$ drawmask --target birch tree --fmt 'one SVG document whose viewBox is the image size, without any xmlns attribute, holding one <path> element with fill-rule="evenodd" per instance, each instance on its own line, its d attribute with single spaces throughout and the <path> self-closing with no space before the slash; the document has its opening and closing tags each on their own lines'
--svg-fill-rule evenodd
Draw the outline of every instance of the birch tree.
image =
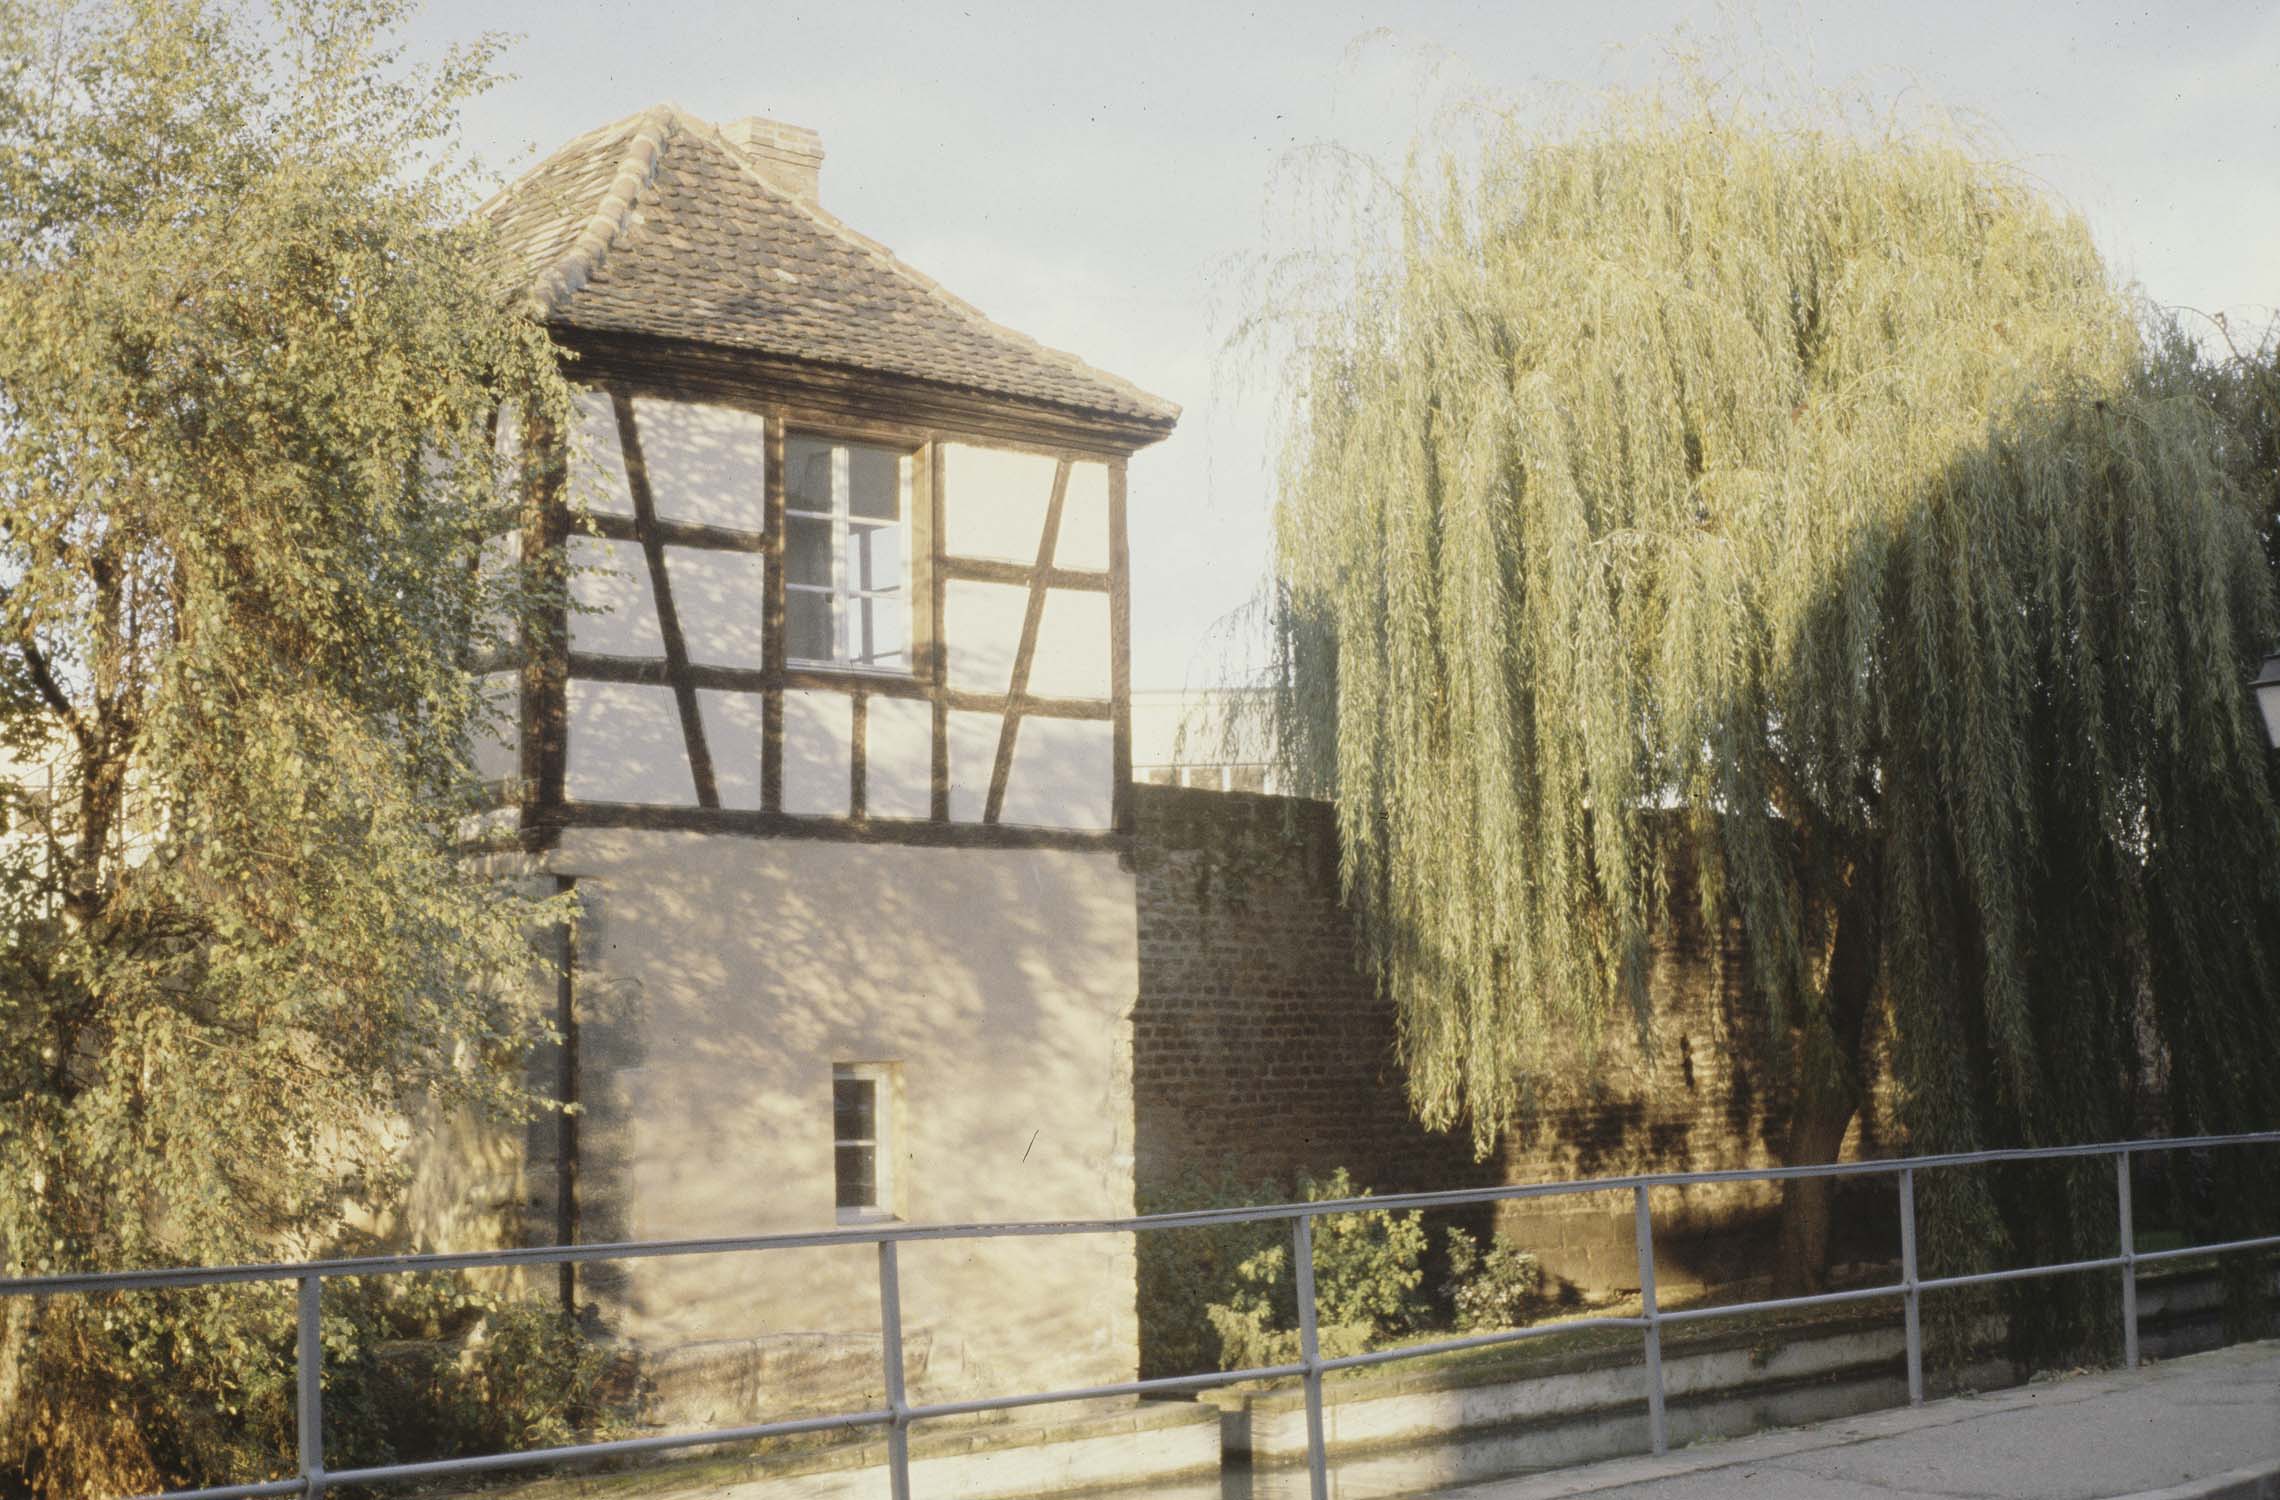
<svg viewBox="0 0 2280 1500">
<path fill-rule="evenodd" d="M 541 1026 L 513 1000 L 536 908 L 483 878 L 453 850 L 473 790 L 467 750 L 484 719 L 470 663 L 511 636 L 515 598 L 477 575 L 477 548 L 512 502 L 489 432 L 502 400 L 560 409 L 558 377 L 542 332 L 507 309 L 466 215 L 469 180 L 454 143 L 454 110 L 488 79 L 488 46 L 414 68 L 390 51 L 399 0 L 285 0 L 263 12 L 208 0 L 0 1 L 0 739 L 17 766 L 0 843 L 0 1258 L 8 1275 L 268 1258 L 324 1248 L 350 1202 L 384 1203 L 401 1167 L 387 1125 L 409 1095 L 519 1108 L 515 1057 Z M 273 1382 L 283 1308 L 264 1295 L 217 1293 L 9 1301 L 0 1361 L 0 1460 L 34 1491 L 131 1493 L 235 1462 L 290 1410 Z"/>
</svg>

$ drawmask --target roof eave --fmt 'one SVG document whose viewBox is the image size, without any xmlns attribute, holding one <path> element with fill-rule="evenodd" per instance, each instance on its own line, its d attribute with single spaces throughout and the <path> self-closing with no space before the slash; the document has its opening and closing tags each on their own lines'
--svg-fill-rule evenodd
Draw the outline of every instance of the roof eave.
<svg viewBox="0 0 2280 1500">
<path fill-rule="evenodd" d="M 670 388 L 693 395 L 718 395 L 785 403 L 826 415 L 909 424 L 956 434 L 1128 454 L 1158 443 L 1172 434 L 1181 412 L 1167 401 L 1153 414 L 1114 412 L 857 365 L 793 357 L 663 335 L 581 326 L 557 318 L 548 320 L 550 334 L 590 378 Z"/>
</svg>

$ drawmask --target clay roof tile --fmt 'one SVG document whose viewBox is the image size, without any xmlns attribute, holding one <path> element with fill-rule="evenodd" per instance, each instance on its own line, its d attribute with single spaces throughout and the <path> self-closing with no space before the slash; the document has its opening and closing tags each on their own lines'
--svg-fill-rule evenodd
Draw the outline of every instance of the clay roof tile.
<svg viewBox="0 0 2280 1500">
<path fill-rule="evenodd" d="M 533 313 L 560 327 L 665 337 L 904 377 L 1170 429 L 1179 408 L 1078 359 L 997 324 L 813 203 L 767 180 L 719 130 L 671 105 L 661 105 L 579 136 L 535 167 L 484 207 Z"/>
</svg>

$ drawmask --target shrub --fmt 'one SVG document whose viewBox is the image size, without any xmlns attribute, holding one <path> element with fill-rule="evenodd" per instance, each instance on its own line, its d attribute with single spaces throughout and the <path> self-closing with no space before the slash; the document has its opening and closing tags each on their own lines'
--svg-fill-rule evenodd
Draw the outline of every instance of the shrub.
<svg viewBox="0 0 2280 1500">
<path fill-rule="evenodd" d="M 1420 1324 L 1427 1308 L 1419 1292 L 1426 1239 L 1419 1214 L 1369 1210 L 1324 1216 L 1314 1221 L 1314 1263 L 1319 1347 L 1332 1357 L 1356 1352 Z M 1228 1369 L 1293 1362 L 1297 1357 L 1296 1279 L 1284 1226 L 1276 1225 L 1276 1237 L 1235 1266 L 1234 1285 L 1225 1300 L 1212 1302 L 1205 1311 L 1219 1344 L 1219 1368 Z M 1306 1202 L 1366 1197 L 1343 1167 L 1326 1180 L 1300 1179 Z"/>
<path fill-rule="evenodd" d="M 583 1440 L 616 1425 L 600 1394 L 611 1357 L 550 1299 L 485 1290 L 458 1273 L 328 1279 L 322 1298 L 323 1403 L 326 1459 L 334 1469 L 497 1452 Z M 217 1390 L 170 1384 L 156 1374 L 113 1395 L 121 1412 L 153 1417 L 150 1430 L 125 1435 L 164 1483 L 186 1486 L 238 1480 L 272 1470 L 295 1449 L 296 1322 L 290 1286 L 198 1288 L 105 1298 L 87 1325 L 105 1331 L 115 1343 L 73 1362 L 43 1350 L 41 1368 L 92 1372 L 162 1370 L 167 1359 L 230 1370 L 230 1382 Z M 0 1465 L 0 1496 L 120 1492 L 52 1485 L 58 1457 L 74 1463 L 87 1455 L 33 1450 L 27 1462 Z M 36 1386 L 26 1394 L 37 1403 L 48 1395 Z"/>
<path fill-rule="evenodd" d="M 1137 1284 L 1142 1376 L 1147 1378 L 1196 1373 L 1217 1367 L 1221 1343 L 1209 1315 L 1210 1306 L 1232 1294 L 1239 1267 L 1286 1236 L 1287 1230 L 1273 1222 L 1145 1232 L 1136 1236 Z M 1192 1169 L 1175 1182 L 1149 1187 L 1138 1198 L 1140 1212 L 1155 1214 L 1280 1202 L 1291 1196 L 1285 1186 L 1270 1179 L 1246 1181 L 1225 1164 L 1215 1174 Z"/>
<path fill-rule="evenodd" d="M 391 1463 L 561 1445 L 583 1440 L 611 1424 L 600 1395 L 610 1357 L 552 1299 L 488 1293 L 458 1275 L 373 1278 L 330 1283 L 327 1288 L 325 1408 L 331 1457 L 336 1465 Z"/>
<path fill-rule="evenodd" d="M 1497 1235 L 1484 1256 L 1476 1239 L 1463 1229 L 1451 1227 L 1445 1236 L 1450 1273 L 1443 1289 L 1458 1331 L 1471 1332 L 1508 1329 L 1520 1326 L 1542 1298 L 1546 1278 L 1536 1257 Z"/>
</svg>

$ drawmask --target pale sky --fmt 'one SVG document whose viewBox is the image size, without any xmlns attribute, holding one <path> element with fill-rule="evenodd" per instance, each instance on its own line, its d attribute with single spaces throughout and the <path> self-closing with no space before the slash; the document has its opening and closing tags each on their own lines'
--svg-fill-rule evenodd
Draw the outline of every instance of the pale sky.
<svg viewBox="0 0 2280 1500">
<path fill-rule="evenodd" d="M 1270 495 L 1266 400 L 1220 354 L 1263 246 L 1286 240 L 1291 152 L 1329 142 L 1395 162 L 1432 102 L 1471 92 L 1533 99 L 1556 87 L 1596 88 L 1649 77 L 1676 27 L 1748 37 L 1812 84 L 1914 90 L 1998 130 L 2015 160 L 2088 217 L 2111 264 L 2160 300 L 2265 322 L 2280 299 L 2280 0 L 2177 0 L 2164 4 L 1915 0 L 1911 3 L 1763 4 L 1744 27 L 1722 22 L 1731 7 L 1669 0 L 1454 3 L 1119 4 L 647 3 L 629 0 L 435 0 L 417 31 L 423 45 L 494 29 L 519 35 L 505 63 L 516 76 L 467 113 L 468 141 L 492 167 L 511 172 L 590 127 L 667 99 L 715 121 L 762 114 L 821 132 L 824 206 L 995 318 L 1182 404 L 1176 435 L 1137 457 L 1130 472 L 1135 687 L 1165 689 L 1217 680 L 1213 623 L 1251 598 L 1266 568 Z"/>
</svg>

